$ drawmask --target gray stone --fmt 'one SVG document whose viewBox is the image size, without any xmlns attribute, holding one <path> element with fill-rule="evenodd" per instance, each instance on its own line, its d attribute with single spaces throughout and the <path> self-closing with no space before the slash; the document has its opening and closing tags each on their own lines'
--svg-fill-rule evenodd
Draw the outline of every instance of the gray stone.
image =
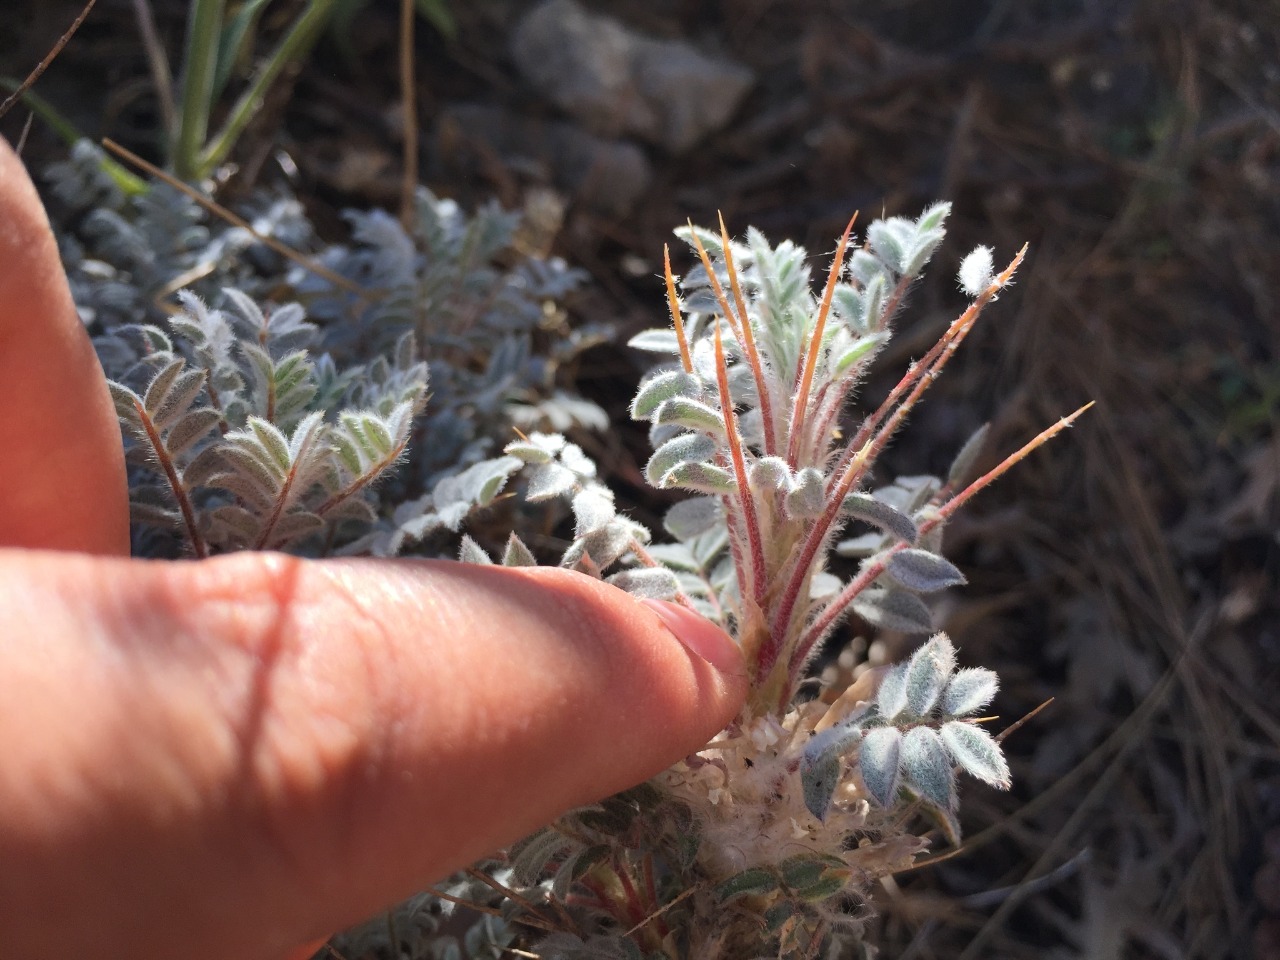
<svg viewBox="0 0 1280 960">
<path fill-rule="evenodd" d="M 642 149 L 632 142 L 599 138 L 566 121 L 548 122 L 521 116 L 501 108 L 479 104 L 457 104 L 448 106 L 441 117 L 437 139 L 458 145 L 450 153 L 465 148 L 458 141 L 480 142 L 508 167 L 545 183 L 551 183 L 578 204 L 614 217 L 630 212 L 651 181 L 651 169 Z"/>
<path fill-rule="evenodd" d="M 657 39 L 634 32 L 614 19 L 591 14 L 577 0 L 545 0 L 518 22 L 512 37 L 512 56 L 523 75 L 540 93 L 594 133 L 608 137 L 635 135 L 677 154 L 687 150 L 707 134 L 725 126 L 753 83 L 752 71 L 740 64 L 704 54 L 684 41 Z"/>
</svg>

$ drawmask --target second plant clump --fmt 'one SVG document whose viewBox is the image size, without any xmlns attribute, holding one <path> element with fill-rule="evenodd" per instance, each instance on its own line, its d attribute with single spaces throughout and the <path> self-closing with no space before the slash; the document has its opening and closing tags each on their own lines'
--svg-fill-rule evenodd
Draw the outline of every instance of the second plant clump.
<svg viewBox="0 0 1280 960">
<path fill-rule="evenodd" d="M 872 491 L 865 486 L 877 456 L 971 329 L 982 309 L 1009 283 L 1024 253 L 997 274 L 988 248 L 978 247 L 960 266 L 959 280 L 971 303 L 935 345 L 846 437 L 840 421 L 851 392 L 884 343 L 904 294 L 942 241 L 949 204 L 931 206 L 918 219 L 888 218 L 869 225 L 864 244 L 851 245 L 852 223 L 839 242 L 824 289 L 814 294 L 803 249 L 787 242 L 773 247 L 754 229 L 743 244 L 692 226 L 680 232 L 701 262 L 678 286 L 666 260 L 668 301 L 675 329 L 642 332 L 631 345 L 666 357 L 642 382 L 630 412 L 650 424 L 654 452 L 645 470 L 653 486 L 696 493 L 670 509 L 663 524 L 675 542 L 654 545 L 646 529 L 616 512 L 613 497 L 580 449 L 559 435 L 536 433 L 506 446 L 505 454 L 524 462 L 528 499 L 569 498 L 577 526 L 560 564 L 609 581 L 634 593 L 688 604 L 730 631 L 742 646 L 752 683 L 743 713 L 712 742 L 645 785 L 564 818 L 443 889 L 443 904 L 507 891 L 502 912 L 472 931 L 467 949 L 521 945 L 545 960 L 855 956 L 859 950 L 873 882 L 908 867 L 929 842 L 914 827 L 933 825 L 958 842 L 956 776 L 961 770 L 997 788 L 1009 787 L 1009 771 L 998 743 L 976 716 L 998 690 L 993 671 L 957 668 L 955 650 L 945 634 L 936 634 L 905 662 L 847 677 L 810 700 L 799 695 L 813 657 L 842 618 L 854 612 L 873 626 L 920 634 L 933 632 L 925 595 L 965 582 L 960 572 L 939 554 L 944 523 L 965 501 L 1075 418 L 1065 418 L 985 475 L 969 481 L 983 432 L 962 448 L 948 478 L 909 477 Z M 857 574 L 843 581 L 826 570 L 831 551 L 862 558 Z M 513 534 L 500 561 L 508 566 L 533 563 L 532 553 Z M 491 562 L 469 539 L 462 558 Z M 841 540 L 850 523 L 870 532 Z"/>
</svg>

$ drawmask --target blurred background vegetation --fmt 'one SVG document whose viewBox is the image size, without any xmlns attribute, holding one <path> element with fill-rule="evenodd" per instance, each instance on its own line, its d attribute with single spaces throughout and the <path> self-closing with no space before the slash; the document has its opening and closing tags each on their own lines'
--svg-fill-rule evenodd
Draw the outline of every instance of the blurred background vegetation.
<svg viewBox="0 0 1280 960">
<path fill-rule="evenodd" d="M 471 207 L 493 197 L 528 214 L 528 247 L 561 254 L 592 277 L 569 307 L 575 322 L 616 324 L 618 337 L 591 349 L 561 375 L 614 415 L 614 430 L 581 438 L 639 521 L 654 524 L 665 502 L 639 478 L 647 443 L 624 414 L 639 365 L 622 345 L 632 331 L 663 323 L 660 250 L 674 224 L 715 219 L 805 243 L 820 265 L 852 211 L 913 215 L 935 198 L 956 203 L 940 268 L 914 292 L 895 341 L 864 393 L 874 403 L 962 305 L 947 273 L 972 245 L 989 242 L 1005 260 L 1026 240 L 1032 248 L 1017 285 L 988 314 L 885 461 L 889 474 L 944 471 L 965 437 L 990 419 L 992 459 L 1088 399 L 1098 404 L 1071 434 L 1035 454 L 949 528 L 947 553 L 971 578 L 939 615 L 967 663 L 997 668 L 1006 685 L 997 708 L 1010 721 L 1052 696 L 1054 703 L 1007 742 L 1016 780 L 1011 796 L 970 788 L 964 800 L 967 840 L 963 854 L 885 885 L 879 896 L 882 956 L 898 958 L 1280 958 L 1280 241 L 1280 5 L 1270 0 L 599 0 L 588 5 L 638 35 L 675 41 L 749 72 L 750 84 L 731 116 L 688 146 L 598 127 L 522 73 L 511 39 L 532 1 L 454 0 L 420 4 L 415 85 L 421 180 Z M 274 82 L 232 149 L 219 197 L 230 203 L 257 184 L 289 179 L 322 234 L 345 237 L 341 209 L 398 204 L 405 123 L 396 59 L 401 13 L 389 0 L 342 7 Z M 161 164 L 171 157 L 163 101 L 132 0 L 102 0 L 34 89 L 87 137 L 108 136 Z M 0 74 L 21 77 L 45 55 L 82 7 L 76 0 L 8 0 L 0 14 Z M 309 3 L 229 4 L 229 15 L 258 6 L 209 121 L 222 124 L 252 72 L 307 10 Z M 157 42 L 180 65 L 189 9 L 187 0 L 150 0 Z M 35 123 L 24 154 L 35 171 L 67 152 L 50 127 Z M 20 107 L 0 122 L 0 132 L 16 140 L 27 112 Z"/>
</svg>

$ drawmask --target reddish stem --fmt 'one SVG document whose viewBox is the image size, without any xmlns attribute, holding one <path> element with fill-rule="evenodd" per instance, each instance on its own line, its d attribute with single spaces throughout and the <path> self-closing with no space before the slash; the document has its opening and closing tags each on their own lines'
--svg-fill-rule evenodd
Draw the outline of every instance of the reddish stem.
<svg viewBox="0 0 1280 960">
<path fill-rule="evenodd" d="M 855 211 L 839 241 L 829 274 L 820 309 L 810 341 L 808 354 L 793 402 L 789 436 L 788 460 L 793 469 L 797 466 L 797 453 L 818 357 L 821 351 L 823 334 L 837 283 L 843 266 L 845 252 L 857 215 Z"/>
<path fill-rule="evenodd" d="M 407 445 L 407 440 L 395 447 L 384 457 L 355 479 L 343 489 L 333 494 L 316 509 L 316 513 L 322 516 L 366 487 L 375 480 L 386 470 L 396 463 L 402 455 Z"/>
<path fill-rule="evenodd" d="M 674 276 L 671 269 L 669 246 L 664 244 L 664 274 L 666 283 L 668 302 L 677 338 L 682 364 L 686 373 L 693 373 L 693 367 L 690 350 L 681 314 Z"/>
<path fill-rule="evenodd" d="M 776 426 L 773 421 L 772 404 L 768 383 L 759 356 L 734 261 L 730 241 L 723 217 L 719 215 L 723 254 L 743 338 L 743 342 L 756 384 L 763 424 L 765 455 L 773 455 L 776 451 Z"/>
<path fill-rule="evenodd" d="M 784 574 L 787 584 L 771 624 L 767 663 L 763 655 L 760 661 L 764 670 L 771 668 L 781 654 L 781 648 L 813 560 L 832 530 L 844 499 L 952 355 L 976 321 L 982 309 L 1009 281 L 1025 255 L 1025 244 L 1008 266 L 947 330 L 922 361 L 913 365 L 887 398 L 867 420 L 847 448 L 835 473 L 839 478 L 829 487 L 827 504 L 821 516 L 809 529 L 802 547 Z M 908 395 L 894 408 L 895 404 L 904 393 Z"/>
<path fill-rule="evenodd" d="M 752 597 L 758 602 L 764 591 L 768 578 L 754 497 L 748 480 L 742 446 L 727 377 L 727 368 L 719 325 L 714 324 L 714 337 L 717 380 L 723 417 L 745 525 L 752 564 Z"/>
<path fill-rule="evenodd" d="M 149 414 L 142 403 L 135 399 L 133 403 L 154 453 L 178 504 L 194 555 L 200 560 L 208 556 L 208 550 L 199 532 L 194 513 L 194 509 L 184 485 L 178 476 L 176 466 Z"/>
<path fill-rule="evenodd" d="M 804 633 L 789 662 L 790 679 L 792 686 L 809 653 L 825 636 L 827 632 L 846 611 L 850 603 L 883 572 L 890 556 L 910 545 L 902 541 L 886 551 L 876 561 L 863 569 L 822 611 Z M 1092 406 L 1090 402 L 1043 431 L 982 476 L 975 480 L 941 506 L 932 517 L 922 523 L 919 528 L 921 535 L 925 535 L 947 520 L 971 498 L 1006 472 L 1040 446 L 1074 423 L 1076 419 Z"/>
</svg>

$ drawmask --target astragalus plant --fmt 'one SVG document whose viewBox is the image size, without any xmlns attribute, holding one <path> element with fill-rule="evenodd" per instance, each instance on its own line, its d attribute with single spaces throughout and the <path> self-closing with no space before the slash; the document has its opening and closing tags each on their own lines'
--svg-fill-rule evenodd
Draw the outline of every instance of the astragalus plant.
<svg viewBox="0 0 1280 960">
<path fill-rule="evenodd" d="M 854 388 L 891 333 L 891 323 L 909 287 L 942 241 L 948 204 L 937 204 L 915 219 L 889 218 L 871 224 L 862 243 L 841 237 L 824 288 L 812 291 L 805 250 L 787 242 L 773 247 L 755 230 L 739 244 L 726 231 L 680 230 L 701 263 L 680 282 L 665 272 L 673 329 L 642 332 L 631 345 L 664 356 L 633 399 L 632 416 L 649 422 L 655 450 L 645 470 L 653 486 L 695 494 L 672 507 L 663 522 L 674 543 L 652 544 L 646 529 L 616 512 L 614 498 L 580 450 L 557 435 L 533 434 L 507 446 L 507 455 L 523 461 L 529 498 L 568 497 L 576 519 L 575 538 L 560 562 L 647 597 L 687 604 L 721 625 L 741 643 L 752 688 L 743 713 L 711 743 L 640 787 L 568 816 L 442 889 L 447 903 L 507 890 L 509 897 L 469 938 L 470 950 L 485 956 L 484 939 L 548 960 L 635 958 L 694 960 L 860 956 L 872 951 L 861 935 L 873 883 L 913 864 L 935 830 L 952 843 L 958 839 L 956 779 L 961 771 L 999 789 L 1010 784 L 1000 745 L 978 714 L 998 690 L 996 674 L 981 668 L 959 669 L 949 638 L 937 632 L 905 662 L 855 675 L 847 672 L 812 696 L 811 664 L 838 623 L 855 614 L 865 626 L 925 635 L 934 632 L 926 596 L 965 581 L 959 570 L 939 555 L 944 525 L 960 506 L 1023 455 L 1072 421 L 1068 417 L 977 480 L 966 482 L 980 439 L 965 446 L 948 478 L 911 477 L 870 489 L 871 467 L 987 306 L 1009 284 L 1023 253 L 997 274 L 987 247 L 966 257 L 958 274 L 970 304 L 873 412 L 856 414 L 849 407 Z M 838 578 L 827 562 L 833 552 L 863 557 L 856 569 Z M 501 562 L 531 564 L 532 553 L 513 536 Z M 489 562 L 476 543 L 466 542 L 463 559 Z"/>
</svg>

